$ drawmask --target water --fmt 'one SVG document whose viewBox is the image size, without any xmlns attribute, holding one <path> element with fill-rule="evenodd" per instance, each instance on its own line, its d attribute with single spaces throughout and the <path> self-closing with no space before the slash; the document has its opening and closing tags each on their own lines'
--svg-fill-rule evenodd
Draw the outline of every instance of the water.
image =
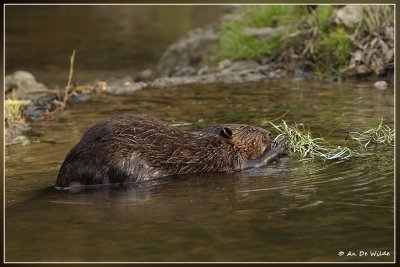
<svg viewBox="0 0 400 267">
<path fill-rule="evenodd" d="M 90 126 L 99 121 L 124 112 L 148 114 L 174 124 L 192 123 L 181 128 L 194 131 L 215 123 L 245 123 L 259 125 L 265 120 L 284 119 L 290 124 L 295 122 L 307 124 L 315 136 L 322 135 L 336 143 L 342 142 L 349 130 L 365 130 L 364 123 L 372 119 L 383 119 L 393 126 L 394 106 L 393 88 L 379 92 L 369 84 L 357 83 L 336 84 L 287 80 L 283 81 L 230 85 L 195 85 L 164 89 L 147 88 L 130 96 L 117 97 L 93 95 L 88 103 L 72 105 L 59 120 L 33 123 L 33 127 L 57 142 L 52 144 L 17 145 L 5 148 L 5 260 L 10 262 L 89 261 L 97 262 L 178 261 L 247 261 L 260 262 L 283 261 L 394 261 L 394 179 L 393 148 L 383 147 L 375 157 L 345 162 L 302 162 L 287 157 L 269 168 L 238 173 L 190 175 L 123 187 L 108 187 L 72 192 L 56 191 L 53 187 L 59 168 L 68 152 Z M 224 11 L 224 7 L 204 6 L 6 6 L 5 73 L 21 69 L 31 71 L 39 81 L 48 84 L 65 84 L 68 76 L 70 53 L 77 48 L 74 80 L 82 82 L 100 78 L 122 77 L 155 65 L 165 48 L 191 28 L 207 24 Z M 346 256 L 349 251 L 358 254 L 362 251 L 387 251 L 391 256 Z M 345 256 L 338 256 L 340 251 L 346 252 Z"/>
<path fill-rule="evenodd" d="M 6 74 L 22 69 L 33 73 L 38 81 L 48 84 L 66 84 L 69 71 L 69 58 L 75 48 L 76 54 L 74 69 L 74 76 L 76 81 L 85 82 L 95 79 L 132 75 L 147 68 L 154 68 L 166 48 L 191 29 L 203 26 L 211 22 L 224 12 L 227 7 L 219 6 L 157 6 L 113 5 L 69 5 L 38 5 L 34 6 L 8 5 L 5 9 L 5 60 Z"/>
<path fill-rule="evenodd" d="M 393 148 L 385 147 L 378 151 L 378 156 L 365 159 L 356 159 L 345 162 L 302 162 L 288 157 L 270 168 L 231 174 L 216 174 L 190 175 L 123 187 L 107 187 L 71 192 L 56 191 L 52 187 L 59 168 L 67 153 L 89 127 L 96 122 L 124 112 L 149 114 L 171 123 L 197 123 L 181 127 L 187 130 L 198 130 L 199 120 L 206 125 L 223 122 L 258 124 L 265 119 L 273 120 L 282 116 L 287 121 L 307 124 L 316 136 L 321 133 L 334 143 L 344 139 L 348 130 L 363 130 L 365 121 L 383 117 L 385 122 L 393 125 L 394 107 L 393 88 L 379 92 L 369 84 L 332 84 L 304 81 L 279 81 L 236 85 L 183 86 L 169 89 L 147 89 L 125 97 L 93 96 L 89 103 L 73 105 L 60 120 L 39 122 L 32 125 L 47 137 L 57 140 L 55 144 L 38 144 L 9 146 L 6 151 L 6 181 L 5 260 L 10 261 L 153 261 L 251 261 L 260 262 L 283 261 L 394 261 L 394 179 Z M 388 251 L 390 256 L 358 256 L 360 251 Z M 346 256 L 348 252 L 356 252 L 357 256 Z M 345 256 L 337 256 L 340 251 L 346 252 Z"/>
</svg>

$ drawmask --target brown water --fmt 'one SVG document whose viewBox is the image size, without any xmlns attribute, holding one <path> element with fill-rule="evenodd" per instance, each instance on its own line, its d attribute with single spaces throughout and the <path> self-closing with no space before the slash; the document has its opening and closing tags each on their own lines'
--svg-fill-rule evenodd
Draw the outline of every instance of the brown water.
<svg viewBox="0 0 400 267">
<path fill-rule="evenodd" d="M 167 89 L 147 89 L 126 97 L 93 96 L 89 102 L 71 106 L 59 121 L 45 121 L 31 124 L 48 138 L 55 139 L 55 144 L 16 145 L 6 148 L 5 207 L 5 260 L 13 262 L 86 261 L 128 262 L 147 261 L 290 261 L 394 261 L 394 177 L 393 150 L 390 146 L 380 149 L 376 157 L 344 162 L 303 162 L 288 158 L 269 168 L 232 174 L 215 174 L 193 175 L 124 187 L 106 187 L 75 192 L 56 191 L 53 187 L 59 168 L 67 153 L 89 127 L 99 121 L 124 112 L 149 114 L 171 123 L 185 122 L 208 125 L 225 122 L 260 124 L 263 119 L 273 120 L 288 112 L 283 118 L 289 123 L 305 123 L 317 137 L 320 133 L 337 144 L 344 139 L 348 130 L 364 130 L 364 122 L 383 117 L 387 123 L 393 124 L 394 108 L 393 88 L 379 92 L 369 84 L 333 84 L 284 80 L 275 82 L 229 85 L 186 86 Z M 65 84 L 68 72 L 68 58 L 73 48 L 77 49 L 75 80 L 80 81 L 129 75 L 148 67 L 154 67 L 165 48 L 190 28 L 203 25 L 213 20 L 222 10 L 215 7 L 105 6 L 38 6 L 32 7 L 6 6 L 6 73 L 20 69 L 33 72 L 40 82 Z M 359 255 L 360 251 L 387 251 L 391 256 L 345 256 L 350 251 Z M 188 125 L 185 130 L 198 130 L 194 125 Z M 337 256 L 340 251 L 346 252 L 344 256 Z"/>
<path fill-rule="evenodd" d="M 363 122 L 382 117 L 389 123 L 393 123 L 393 88 L 380 92 L 367 84 L 330 84 L 314 82 L 278 82 L 237 85 L 187 86 L 162 90 L 156 89 L 142 90 L 131 96 L 119 97 L 97 96 L 87 103 L 71 107 L 62 120 L 35 123 L 34 127 L 44 132 L 47 137 L 56 139 L 56 144 L 36 144 L 8 147 L 6 154 L 6 261 L 234 261 L 393 261 L 394 229 L 394 181 L 393 148 L 386 147 L 379 151 L 377 157 L 341 162 L 302 162 L 288 158 L 269 168 L 233 174 L 216 174 L 194 175 L 125 187 L 107 187 L 76 192 L 61 192 L 52 188 L 59 168 L 68 151 L 89 127 L 96 122 L 124 112 L 149 114 L 172 123 L 193 122 L 203 119 L 205 123 L 228 122 L 254 123 L 263 119 L 274 119 L 289 111 L 284 120 L 308 124 L 315 135 L 329 136 L 331 141 L 343 140 L 348 130 L 363 130 Z M 363 251 L 387 251 L 391 256 L 338 256 L 339 251 L 359 253 Z M 192 126 L 184 126 L 189 130 L 197 129 Z"/>
<path fill-rule="evenodd" d="M 33 73 L 38 81 L 48 84 L 67 83 L 69 68 L 69 58 L 75 48 L 76 54 L 74 69 L 74 76 L 76 81 L 84 82 L 104 78 L 132 75 L 147 68 L 154 68 L 166 48 L 191 29 L 203 26 L 213 21 L 226 9 L 222 6 L 165 6 L 105 5 L 78 6 L 54 5 L 50 6 L 42 5 L 31 6 L 15 5 L 8 5 L 5 10 L 5 58 L 6 74 L 22 69 Z"/>
</svg>

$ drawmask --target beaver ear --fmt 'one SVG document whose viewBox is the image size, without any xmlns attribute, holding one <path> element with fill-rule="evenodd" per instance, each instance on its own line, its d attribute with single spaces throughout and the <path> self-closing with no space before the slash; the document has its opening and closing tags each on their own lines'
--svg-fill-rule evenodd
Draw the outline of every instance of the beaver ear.
<svg viewBox="0 0 400 267">
<path fill-rule="evenodd" d="M 220 132 L 220 135 L 224 137 L 229 139 L 230 138 L 232 137 L 232 130 L 227 127 L 223 127 Z"/>
</svg>

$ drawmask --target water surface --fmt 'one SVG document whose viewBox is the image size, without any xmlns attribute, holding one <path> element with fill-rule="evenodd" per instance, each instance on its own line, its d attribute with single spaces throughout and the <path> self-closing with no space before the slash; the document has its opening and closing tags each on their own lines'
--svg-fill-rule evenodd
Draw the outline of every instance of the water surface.
<svg viewBox="0 0 400 267">
<path fill-rule="evenodd" d="M 167 47 L 191 29 L 204 26 L 212 22 L 227 9 L 223 6 L 207 6 L 175 5 L 161 6 L 153 5 L 149 6 L 143 5 L 9 5 L 5 7 L 5 65 L 6 75 L 20 69 L 33 73 L 38 80 L 48 85 L 58 85 L 67 82 L 70 62 L 69 58 L 75 48 L 76 54 L 74 69 L 74 75 L 75 81 L 86 82 L 96 79 L 105 79 L 111 77 L 122 77 L 134 74 L 147 68 L 155 68 L 162 54 Z"/>
<path fill-rule="evenodd" d="M 365 121 L 382 118 L 393 126 L 394 107 L 393 88 L 379 92 L 370 84 L 335 84 L 287 80 L 236 85 L 195 85 L 164 89 L 147 88 L 130 96 L 113 97 L 93 94 L 88 103 L 72 105 L 59 120 L 33 123 L 33 127 L 57 143 L 7 146 L 5 160 L 5 260 L 13 262 L 86 261 L 100 262 L 179 261 L 247 261 L 260 262 L 283 261 L 393 261 L 394 229 L 394 177 L 393 150 L 390 146 L 380 149 L 376 157 L 340 162 L 302 162 L 288 157 L 268 168 L 237 173 L 189 175 L 122 187 L 106 187 L 72 192 L 55 190 L 53 186 L 60 166 L 68 152 L 90 126 L 97 122 L 125 112 L 148 114 L 191 131 L 217 123 L 245 123 L 259 125 L 265 120 L 274 120 L 281 117 L 289 123 L 305 123 L 317 137 L 320 133 L 336 144 L 341 144 L 349 130 L 364 130 Z M 32 72 L 41 83 L 61 85 L 66 83 L 69 67 L 69 57 L 73 49 L 77 49 L 74 80 L 81 82 L 131 75 L 146 68 L 154 68 L 166 47 L 190 29 L 210 23 L 223 12 L 224 7 L 210 6 L 57 6 L 5 6 L 5 74 L 21 69 Z M 358 253 L 362 251 L 387 251 L 391 256 L 338 256 L 340 251 Z"/>
<path fill-rule="evenodd" d="M 260 262 L 283 261 L 393 261 L 394 245 L 394 179 L 393 148 L 385 147 L 379 150 L 376 157 L 339 162 L 302 162 L 292 158 L 285 158 L 279 163 L 268 168 L 238 173 L 191 175 L 120 187 L 105 187 L 74 192 L 57 191 L 52 187 L 59 168 L 67 153 L 89 127 L 99 121 L 124 112 L 149 114 L 174 124 L 195 123 L 187 126 L 178 126 L 186 130 L 197 130 L 210 124 L 228 122 L 259 124 L 264 120 L 273 120 L 282 116 L 289 123 L 305 123 L 316 136 L 320 134 L 337 143 L 343 142 L 348 130 L 364 130 L 364 122 L 383 117 L 386 122 L 393 125 L 394 107 L 393 88 L 379 92 L 369 84 L 332 84 L 304 81 L 279 81 L 232 85 L 197 85 L 163 89 L 145 89 L 131 96 L 117 97 L 94 95 L 88 103 L 72 105 L 60 120 L 37 122 L 32 125 L 46 136 L 56 140 L 56 144 L 33 144 L 26 146 L 17 145 L 6 148 L 6 184 L 5 261 L 130 261 L 251 261 Z M 337 256 L 340 251 L 358 253 L 362 251 L 387 251 L 391 256 Z"/>
</svg>

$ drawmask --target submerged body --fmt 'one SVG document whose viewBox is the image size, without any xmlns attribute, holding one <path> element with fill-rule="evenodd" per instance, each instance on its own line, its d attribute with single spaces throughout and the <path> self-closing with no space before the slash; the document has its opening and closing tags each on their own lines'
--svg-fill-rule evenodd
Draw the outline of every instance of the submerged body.
<svg viewBox="0 0 400 267">
<path fill-rule="evenodd" d="M 78 144 L 72 148 L 62 165 L 57 178 L 56 187 L 70 187 L 76 185 L 86 185 L 116 183 L 125 183 L 156 179 L 161 177 L 180 174 L 235 171 L 264 166 L 282 155 L 284 151 L 280 148 L 271 150 L 271 135 L 269 131 L 260 128 L 247 125 L 233 124 L 215 125 L 196 133 L 186 132 L 154 118 L 144 115 L 123 114 L 114 117 L 109 120 L 98 123 L 88 130 Z"/>
</svg>

